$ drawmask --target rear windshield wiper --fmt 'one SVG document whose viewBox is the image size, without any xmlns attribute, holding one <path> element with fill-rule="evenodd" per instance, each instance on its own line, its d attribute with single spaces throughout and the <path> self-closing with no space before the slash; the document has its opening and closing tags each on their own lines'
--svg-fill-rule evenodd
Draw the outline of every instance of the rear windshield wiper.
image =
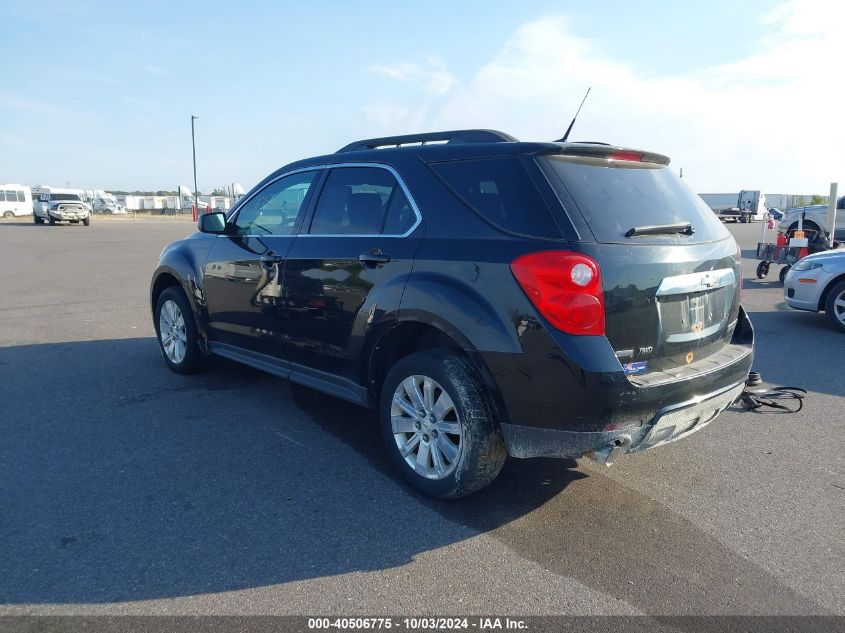
<svg viewBox="0 0 845 633">
<path fill-rule="evenodd" d="M 691 235 L 696 231 L 690 223 L 679 223 L 677 224 L 654 225 L 635 227 L 628 230 L 624 235 L 628 238 L 639 235 L 681 234 L 686 235 Z"/>
</svg>

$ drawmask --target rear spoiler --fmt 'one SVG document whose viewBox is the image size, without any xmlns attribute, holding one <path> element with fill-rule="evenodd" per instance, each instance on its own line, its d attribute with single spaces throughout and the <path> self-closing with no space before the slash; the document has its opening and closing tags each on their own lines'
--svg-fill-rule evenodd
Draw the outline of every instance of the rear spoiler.
<svg viewBox="0 0 845 633">
<path fill-rule="evenodd" d="M 633 149 L 617 147 L 596 143 L 556 143 L 555 146 L 548 146 L 539 152 L 542 156 L 551 154 L 586 158 L 603 159 L 614 161 L 643 162 L 664 165 L 669 165 L 670 158 L 661 154 Z"/>
</svg>

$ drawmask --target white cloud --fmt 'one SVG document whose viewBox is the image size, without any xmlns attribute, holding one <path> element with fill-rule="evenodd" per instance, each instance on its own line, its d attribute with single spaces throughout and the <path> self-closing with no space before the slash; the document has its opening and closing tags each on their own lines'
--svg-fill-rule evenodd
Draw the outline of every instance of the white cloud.
<svg viewBox="0 0 845 633">
<path fill-rule="evenodd" d="M 386 133 L 470 127 L 493 127 L 533 141 L 560 137 L 588 86 L 594 87 L 570 139 L 575 140 L 600 140 L 663 152 L 673 157 L 673 168 L 683 167 L 690 184 L 701 191 L 760 189 L 774 193 L 826 192 L 831 179 L 845 183 L 845 127 L 842 116 L 845 94 L 840 69 L 845 50 L 839 31 L 845 20 L 845 3 L 795 0 L 761 17 L 769 35 L 758 43 L 754 53 L 732 63 L 709 66 L 680 74 L 641 73 L 625 60 L 611 58 L 593 41 L 574 35 L 567 17 L 551 17 L 521 25 L 495 56 L 461 85 L 454 80 L 434 98 L 412 103 L 383 102 L 366 109 L 371 118 L 380 118 Z M 396 70 L 396 77 L 406 79 L 414 73 Z M 452 78 L 444 65 L 438 71 Z"/>
<path fill-rule="evenodd" d="M 440 58 L 428 58 L 424 64 L 417 64 L 406 62 L 400 62 L 370 66 L 367 70 L 372 73 L 400 81 L 412 83 L 426 92 L 438 95 L 445 95 L 456 83 L 456 79 L 446 68 L 445 63 Z"/>
</svg>

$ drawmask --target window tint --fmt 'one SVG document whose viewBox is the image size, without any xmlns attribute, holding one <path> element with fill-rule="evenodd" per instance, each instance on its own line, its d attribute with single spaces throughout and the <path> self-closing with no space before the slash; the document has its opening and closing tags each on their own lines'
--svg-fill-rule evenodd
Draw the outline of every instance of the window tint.
<svg viewBox="0 0 845 633">
<path fill-rule="evenodd" d="M 401 227 L 403 221 L 407 221 L 403 216 L 403 204 L 410 208 L 398 183 L 391 173 L 385 169 L 365 167 L 332 168 L 316 208 L 310 230 L 310 234 L 350 234 L 367 235 L 380 234 L 385 221 L 386 209 L 395 215 L 394 225 Z M 397 233 L 392 228 L 385 233 Z M 413 218 L 408 227 L 415 222 Z"/>
<path fill-rule="evenodd" d="M 304 200 L 319 172 L 315 170 L 294 174 L 280 179 L 268 185 L 245 203 L 238 213 L 234 223 L 239 235 L 289 235 L 294 233 L 304 211 Z"/>
<path fill-rule="evenodd" d="M 394 193 L 389 205 L 383 233 L 387 235 L 402 235 L 409 231 L 416 221 L 417 217 L 407 198 L 401 188 L 397 188 Z"/>
<path fill-rule="evenodd" d="M 563 187 L 571 195 L 597 241 L 607 243 L 688 242 L 711 241 L 726 237 L 729 233 L 709 207 L 669 168 L 652 166 L 642 163 L 633 163 L 629 165 L 609 166 L 584 159 L 554 156 L 547 159 L 557 177 L 552 186 Z M 695 230 L 693 237 L 680 237 L 676 235 L 642 236 L 633 240 L 624 236 L 629 229 L 642 226 L 675 224 L 690 222 Z"/>
<path fill-rule="evenodd" d="M 496 225 L 506 230 L 526 235 L 554 238 L 561 238 L 561 232 L 524 167 L 516 157 L 452 161 L 432 164 L 433 169 L 470 207 Z"/>
</svg>

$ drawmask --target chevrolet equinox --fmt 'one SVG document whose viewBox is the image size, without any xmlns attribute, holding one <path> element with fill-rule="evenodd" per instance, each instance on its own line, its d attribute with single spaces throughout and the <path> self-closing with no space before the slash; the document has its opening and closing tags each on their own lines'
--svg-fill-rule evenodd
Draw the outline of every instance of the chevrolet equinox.
<svg viewBox="0 0 845 633">
<path fill-rule="evenodd" d="M 389 458 L 413 485 L 436 498 L 456 498 L 478 490 L 494 480 L 507 457 L 578 457 L 588 454 L 601 462 L 673 441 L 702 429 L 738 398 L 753 359 L 753 329 L 740 303 L 741 261 L 736 241 L 709 208 L 670 169 L 664 155 L 598 143 L 520 142 L 506 134 L 485 129 L 362 140 L 331 154 L 288 164 L 265 178 L 228 213 L 201 214 L 197 232 L 164 248 L 151 282 L 151 308 L 164 362 L 178 373 L 198 372 L 208 354 L 225 357 L 378 411 Z"/>
</svg>

